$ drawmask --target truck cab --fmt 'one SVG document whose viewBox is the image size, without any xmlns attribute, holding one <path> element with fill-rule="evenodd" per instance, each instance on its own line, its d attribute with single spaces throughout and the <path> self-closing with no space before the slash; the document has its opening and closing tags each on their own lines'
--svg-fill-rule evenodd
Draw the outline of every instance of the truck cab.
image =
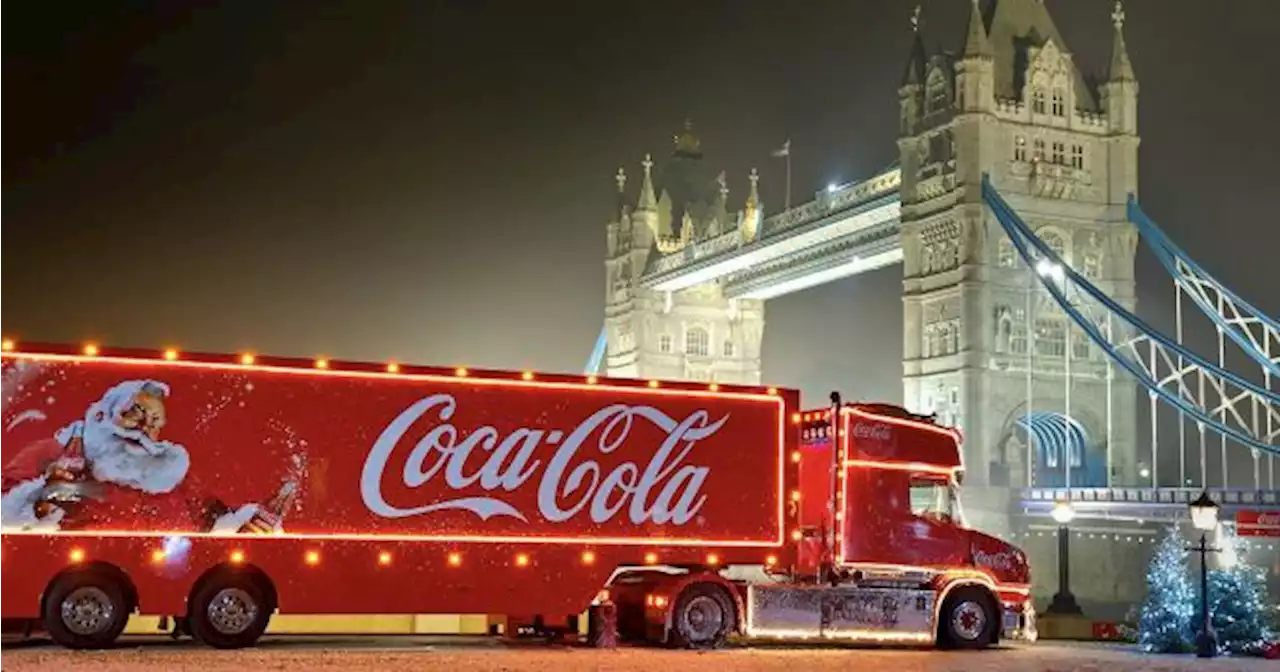
<svg viewBox="0 0 1280 672">
<path fill-rule="evenodd" d="M 791 456 L 799 470 L 799 489 L 791 494 L 800 518 L 793 583 L 828 587 L 816 632 L 826 638 L 845 636 L 879 641 L 928 642 L 974 649 L 1004 639 L 1035 639 L 1034 612 L 1029 598 L 1030 576 L 1026 556 L 1019 548 L 967 527 L 958 495 L 964 472 L 959 431 L 891 404 L 835 404 L 831 407 L 800 414 L 801 447 Z M 758 608 L 753 614 L 755 630 L 767 632 L 766 618 Z"/>
</svg>

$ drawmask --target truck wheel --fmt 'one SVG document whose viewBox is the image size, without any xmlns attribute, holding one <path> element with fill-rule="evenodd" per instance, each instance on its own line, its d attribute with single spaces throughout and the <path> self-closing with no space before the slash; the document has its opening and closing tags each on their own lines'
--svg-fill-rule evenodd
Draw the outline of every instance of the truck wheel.
<svg viewBox="0 0 1280 672">
<path fill-rule="evenodd" d="M 676 646 L 688 649 L 704 649 L 717 648 L 723 645 L 736 623 L 735 609 L 732 601 L 719 586 L 703 583 L 692 585 L 681 593 L 672 611 L 672 639 Z"/>
<path fill-rule="evenodd" d="M 67 648 L 78 649 L 104 648 L 114 643 L 126 626 L 130 609 L 123 590 L 118 581 L 104 573 L 88 570 L 65 575 L 56 580 L 48 592 L 44 602 L 43 617 L 44 627 L 54 642 Z"/>
<path fill-rule="evenodd" d="M 940 644 L 948 647 L 964 649 L 981 649 L 993 643 L 998 625 L 999 615 L 993 607 L 991 597 L 984 589 L 973 586 L 966 586 L 955 589 L 947 598 L 940 615 Z"/>
<path fill-rule="evenodd" d="M 270 617 L 270 608 L 258 583 L 251 576 L 235 573 L 224 573 L 210 579 L 195 594 L 189 604 L 188 625 L 193 636 L 200 641 L 212 647 L 222 649 L 232 649 L 252 646 L 266 630 Z"/>
</svg>

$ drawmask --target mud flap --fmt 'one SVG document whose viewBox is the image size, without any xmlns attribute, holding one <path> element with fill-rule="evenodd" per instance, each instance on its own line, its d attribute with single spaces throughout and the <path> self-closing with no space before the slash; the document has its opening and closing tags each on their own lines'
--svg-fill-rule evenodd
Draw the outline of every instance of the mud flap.
<svg viewBox="0 0 1280 672">
<path fill-rule="evenodd" d="M 616 605 L 610 601 L 593 605 L 589 608 L 588 617 L 588 631 L 587 640 L 588 646 L 596 648 L 614 648 L 618 645 L 617 611 Z"/>
</svg>

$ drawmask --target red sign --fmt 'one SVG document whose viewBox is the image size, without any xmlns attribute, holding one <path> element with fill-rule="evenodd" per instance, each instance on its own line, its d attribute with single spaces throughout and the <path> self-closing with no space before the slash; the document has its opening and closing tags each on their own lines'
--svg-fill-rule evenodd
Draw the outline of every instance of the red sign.
<svg viewBox="0 0 1280 672">
<path fill-rule="evenodd" d="M 1280 537 L 1280 511 L 1239 510 L 1236 515 L 1237 529 L 1235 533 L 1239 536 Z"/>
<path fill-rule="evenodd" d="M 423 376 L 399 376 L 97 359 L 48 359 L 6 356 L 3 366 L 3 525 L 6 531 L 67 530 L 204 533 L 271 532 L 293 535 L 390 535 L 444 539 L 504 538 L 735 545 L 779 543 L 782 537 L 785 402 L 775 396 Z"/>
</svg>

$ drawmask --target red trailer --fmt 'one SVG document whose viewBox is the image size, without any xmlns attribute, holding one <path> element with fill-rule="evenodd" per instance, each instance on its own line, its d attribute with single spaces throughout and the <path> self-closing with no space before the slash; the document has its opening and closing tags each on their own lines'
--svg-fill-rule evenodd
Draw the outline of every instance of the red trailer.
<svg viewBox="0 0 1280 672">
<path fill-rule="evenodd" d="M 130 613 L 166 616 L 182 632 L 218 647 L 249 646 L 262 635 L 272 614 L 502 613 L 542 634 L 571 626 L 589 604 L 616 614 L 622 636 L 694 647 L 717 645 L 730 635 L 825 637 L 983 645 L 997 640 L 1002 610 L 1016 615 L 1004 634 L 1028 633 L 1027 570 L 1022 552 L 944 519 L 912 514 L 928 531 L 898 524 L 919 477 L 936 484 L 931 493 L 953 493 L 958 456 L 956 434 L 923 421 L 883 415 L 889 434 L 848 427 L 848 419 L 872 412 L 854 405 L 824 419 L 798 412 L 799 394 L 792 390 L 223 355 L 22 346 L 6 342 L 3 354 L 3 617 L 74 647 L 101 647 L 118 637 Z M 975 632 L 946 624 L 961 617 L 982 622 Z M 901 501 L 883 490 L 902 484 Z M 824 426 L 839 440 L 815 438 Z"/>
</svg>

